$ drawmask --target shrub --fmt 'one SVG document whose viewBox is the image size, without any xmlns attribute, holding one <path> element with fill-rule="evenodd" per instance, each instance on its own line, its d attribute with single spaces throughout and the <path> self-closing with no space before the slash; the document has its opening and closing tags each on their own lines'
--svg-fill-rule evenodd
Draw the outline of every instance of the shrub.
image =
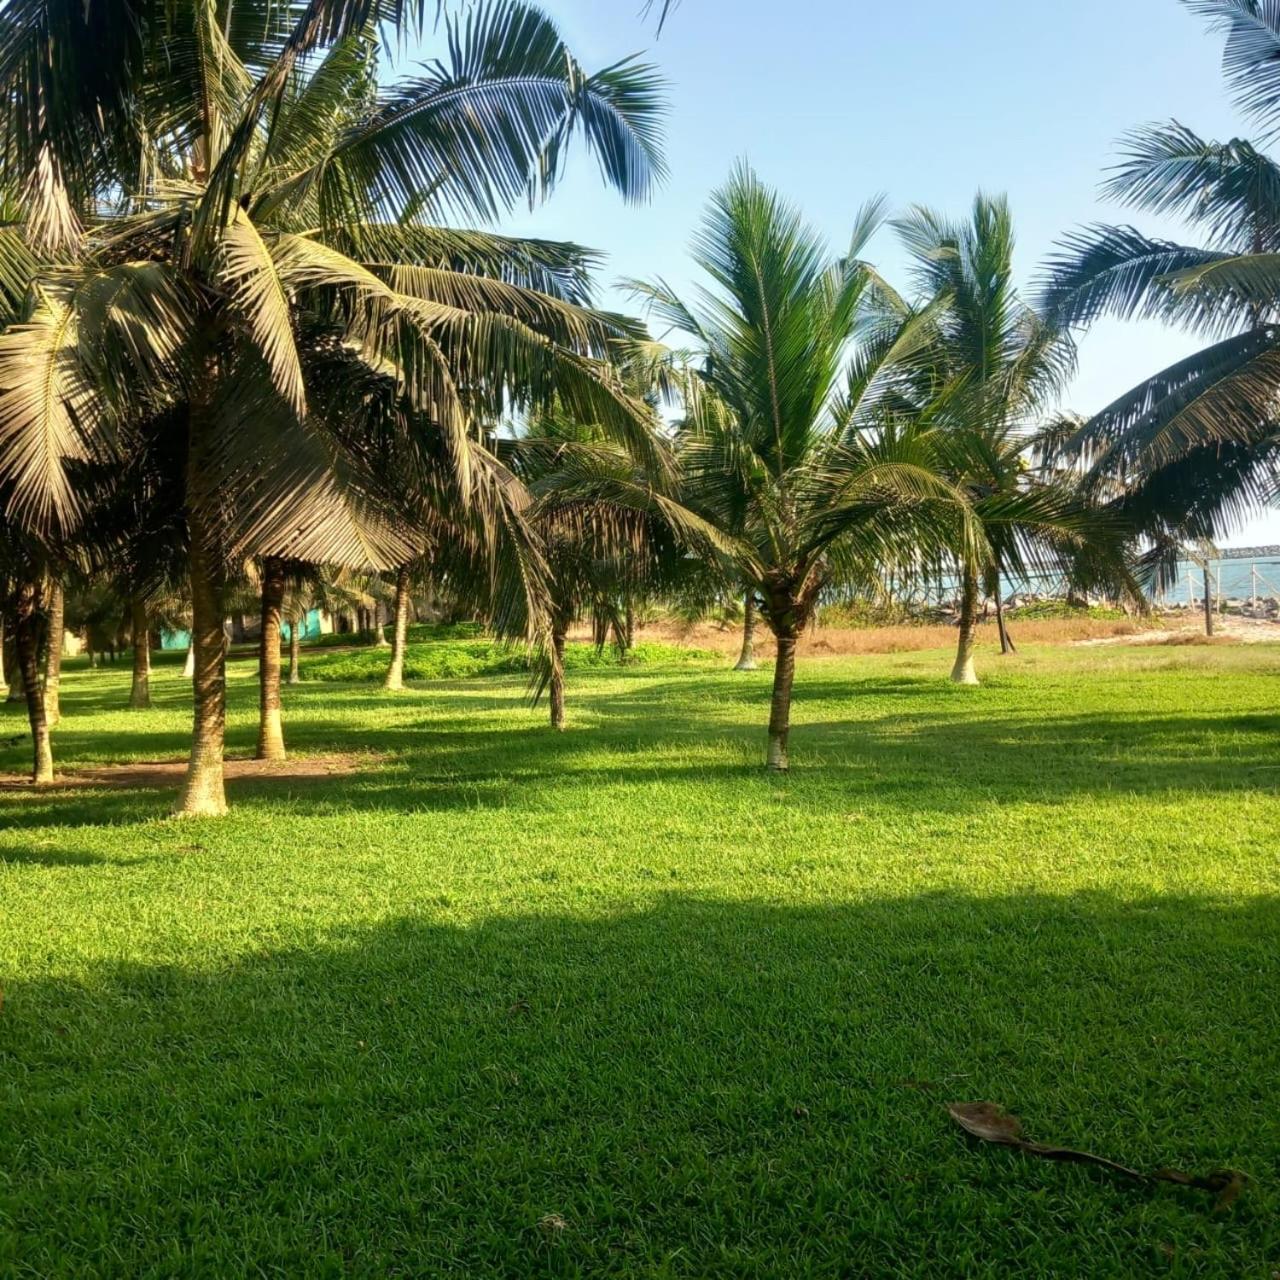
<svg viewBox="0 0 1280 1280">
<path fill-rule="evenodd" d="M 458 679 L 532 672 L 537 657 L 524 649 L 483 638 L 474 640 L 436 640 L 408 645 L 404 673 L 407 681 Z M 381 681 L 385 677 L 388 660 L 386 650 L 356 648 L 340 653 L 317 654 L 304 662 L 303 675 L 309 680 L 356 683 Z M 621 663 L 628 666 L 691 666 L 719 657 L 710 651 L 643 642 L 634 646 Z M 566 670 L 611 669 L 620 665 L 618 651 L 610 646 L 599 652 L 590 644 L 569 644 L 565 657 Z"/>
</svg>

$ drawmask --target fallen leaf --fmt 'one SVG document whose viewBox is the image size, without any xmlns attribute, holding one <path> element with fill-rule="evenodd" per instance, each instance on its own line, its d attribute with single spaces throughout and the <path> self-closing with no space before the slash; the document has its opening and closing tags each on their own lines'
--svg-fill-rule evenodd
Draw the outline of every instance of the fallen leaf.
<svg viewBox="0 0 1280 1280">
<path fill-rule="evenodd" d="M 1021 1145 L 1021 1125 L 1019 1119 L 997 1104 L 986 1102 L 971 1102 L 967 1103 L 948 1103 L 947 1108 L 952 1117 L 964 1130 L 980 1140 L 1007 1145 Z"/>
<path fill-rule="evenodd" d="M 946 1108 L 954 1121 L 970 1135 L 982 1141 L 1013 1147 L 1041 1158 L 1064 1162 L 1083 1163 L 1106 1169 L 1128 1179 L 1147 1183 L 1164 1182 L 1216 1192 L 1215 1212 L 1224 1211 L 1237 1199 L 1249 1179 L 1242 1172 L 1228 1169 L 1213 1171 L 1206 1175 L 1193 1175 L 1176 1169 L 1164 1168 L 1148 1174 L 1092 1153 L 1030 1141 L 1023 1137 L 1020 1120 L 997 1103 L 982 1102 L 948 1103 Z"/>
</svg>

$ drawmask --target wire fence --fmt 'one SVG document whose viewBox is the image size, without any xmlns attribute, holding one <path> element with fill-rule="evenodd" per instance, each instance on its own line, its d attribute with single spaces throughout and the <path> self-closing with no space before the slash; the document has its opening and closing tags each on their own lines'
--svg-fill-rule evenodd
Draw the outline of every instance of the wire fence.
<svg viewBox="0 0 1280 1280">
<path fill-rule="evenodd" d="M 1157 607 L 1202 607 L 1207 593 L 1215 608 L 1246 608 L 1257 610 L 1280 607 L 1280 555 L 1250 555 L 1225 556 L 1202 563 L 1186 560 L 1179 563 L 1175 581 L 1149 594 Z M 1072 593 L 1069 581 L 1064 574 L 1041 573 L 1003 579 L 1000 596 L 1008 604 L 1063 600 Z M 953 575 L 943 575 L 933 582 L 918 581 L 908 586 L 888 583 L 888 593 L 894 602 L 910 609 L 954 606 L 959 594 L 959 582 Z"/>
</svg>

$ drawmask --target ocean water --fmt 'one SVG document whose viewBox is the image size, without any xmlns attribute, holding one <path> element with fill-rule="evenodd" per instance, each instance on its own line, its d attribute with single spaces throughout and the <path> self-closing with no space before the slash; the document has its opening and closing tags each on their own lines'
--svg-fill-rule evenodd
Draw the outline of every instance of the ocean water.
<svg viewBox="0 0 1280 1280">
<path fill-rule="evenodd" d="M 1211 593 L 1215 599 L 1248 601 L 1256 594 L 1259 600 L 1280 600 L 1280 556 L 1270 547 L 1255 556 L 1234 556 L 1211 560 L 1209 566 Z M 1202 602 L 1204 596 L 1203 571 L 1200 565 L 1185 561 L 1178 565 L 1177 581 L 1164 589 L 1157 597 L 1159 603 L 1174 605 Z M 1002 598 L 1027 595 L 1050 599 L 1062 599 L 1067 593 L 1066 581 L 1057 575 L 1045 575 L 1022 580 L 1007 577 L 1002 584 Z M 932 603 L 953 601 L 958 593 L 958 581 L 948 576 L 916 594 L 916 598 Z"/>
<path fill-rule="evenodd" d="M 1212 593 L 1215 598 L 1249 601 L 1255 593 L 1259 599 L 1280 599 L 1280 558 L 1272 554 L 1253 558 L 1232 557 L 1209 561 L 1209 575 Z M 1161 599 L 1168 604 L 1186 604 L 1191 599 L 1202 601 L 1204 594 L 1204 574 L 1200 565 L 1185 562 L 1179 565 L 1178 582 L 1164 591 Z"/>
</svg>

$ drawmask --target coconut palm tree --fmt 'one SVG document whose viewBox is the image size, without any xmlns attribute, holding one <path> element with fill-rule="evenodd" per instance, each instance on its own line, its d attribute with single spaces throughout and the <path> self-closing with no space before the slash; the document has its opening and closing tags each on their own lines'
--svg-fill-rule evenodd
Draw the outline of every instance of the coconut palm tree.
<svg viewBox="0 0 1280 1280">
<path fill-rule="evenodd" d="M 421 75 L 378 90 L 378 19 L 404 26 L 425 6 L 325 0 L 298 5 L 130 0 L 103 30 L 102 7 L 31 0 L 0 30 L 0 84 L 6 93 L 9 145 L 0 179 L 29 193 L 25 238 L 75 261 L 34 283 L 23 322 L 0 337 L 0 473 L 8 518 L 26 528 L 65 532 L 83 516 L 66 460 L 125 454 L 136 445 L 135 424 L 169 412 L 183 420 L 193 628 L 195 718 L 191 759 L 179 813 L 223 813 L 222 750 L 225 716 L 223 600 L 230 565 L 246 554 L 393 568 L 414 548 L 386 517 L 361 447 L 337 430 L 322 400 L 336 368 L 393 382 L 406 420 L 432 424 L 459 505 L 481 499 L 475 414 L 556 394 L 625 439 L 644 440 L 645 416 L 620 387 L 604 357 L 620 323 L 584 305 L 590 256 L 576 248 L 440 228 L 443 215 L 491 218 L 523 196 L 544 196 L 556 182 L 571 138 L 584 138 L 611 184 L 640 199 L 663 169 L 657 143 L 658 87 L 652 71 L 631 61 L 586 74 L 544 14 L 516 0 L 484 4 L 444 24 L 446 52 Z"/>
<path fill-rule="evenodd" d="M 826 586 L 837 581 L 873 584 L 885 561 L 973 536 L 964 495 L 939 470 L 938 432 L 896 411 L 892 390 L 896 372 L 919 346 L 929 317 L 912 313 L 859 255 L 882 218 L 878 201 L 861 212 L 847 253 L 835 258 L 795 211 L 742 164 L 713 197 L 693 252 L 710 285 L 689 305 L 663 283 L 632 285 L 654 315 L 693 348 L 695 376 L 688 381 L 680 454 L 686 503 L 732 539 L 739 577 L 755 592 L 777 644 L 767 760 L 773 770 L 786 770 L 796 644 Z"/>
<path fill-rule="evenodd" d="M 6 612 L 13 622 L 15 668 L 21 680 L 33 744 L 32 783 L 45 786 L 54 780 L 54 771 L 49 722 L 45 709 L 44 686 L 40 670 L 40 658 L 47 625 L 46 608 L 50 569 L 58 563 L 42 541 L 24 536 L 20 531 L 0 524 L 0 579 L 6 586 L 6 598 L 0 601 L 0 611 Z"/>
<path fill-rule="evenodd" d="M 611 629 L 625 648 L 627 602 L 644 592 L 658 590 L 677 576 L 687 553 L 717 554 L 727 545 L 714 529 L 679 502 L 671 485 L 672 467 L 652 468 L 612 440 L 595 424 L 581 422 L 558 406 L 539 414 L 514 441 L 505 441 L 500 450 L 533 498 L 527 518 L 538 533 L 546 562 L 551 642 L 543 674 L 549 694 L 551 728 L 565 728 L 565 649 L 569 627 L 587 610 L 593 616 L 597 645 L 602 649 Z"/>
<path fill-rule="evenodd" d="M 1184 244 L 1148 236 L 1130 226 L 1093 225 L 1068 235 L 1046 267 L 1042 306 L 1055 323 L 1085 326 L 1103 315 L 1161 320 L 1203 336 L 1206 347 L 1144 380 L 1096 414 L 1070 442 L 1094 484 L 1111 495 L 1159 546 L 1209 541 L 1273 501 L 1280 481 L 1280 438 L 1276 414 L 1280 383 L 1280 165 L 1249 139 L 1207 140 L 1176 121 L 1135 130 L 1125 138 L 1122 158 L 1103 187 L 1106 194 L 1131 208 L 1185 218 L 1205 243 Z M 1280 120 L 1280 8 L 1250 0 L 1188 0 L 1190 8 L 1226 32 L 1225 73 L 1246 113 L 1270 129 Z"/>
<path fill-rule="evenodd" d="M 1018 296 L 1013 273 L 1014 231 L 1007 200 L 978 194 L 967 222 L 954 223 L 920 206 L 895 221 L 930 316 L 929 358 L 919 361 L 914 374 L 921 407 L 946 436 L 948 475 L 968 498 L 972 518 L 984 533 L 955 559 L 960 591 L 958 648 L 951 679 L 958 684 L 978 684 L 973 658 L 981 587 L 999 600 L 1002 579 L 1063 568 L 1068 559 L 1078 562 L 1081 545 L 1091 542 L 1098 562 L 1109 556 L 1114 577 L 1125 582 L 1124 543 L 1110 520 L 1089 504 L 1073 474 L 1036 465 L 1035 449 L 1075 368 L 1075 348 L 1068 331 L 1048 323 Z M 1007 651 L 1009 643 L 1001 617 L 1001 646 Z"/>
</svg>

